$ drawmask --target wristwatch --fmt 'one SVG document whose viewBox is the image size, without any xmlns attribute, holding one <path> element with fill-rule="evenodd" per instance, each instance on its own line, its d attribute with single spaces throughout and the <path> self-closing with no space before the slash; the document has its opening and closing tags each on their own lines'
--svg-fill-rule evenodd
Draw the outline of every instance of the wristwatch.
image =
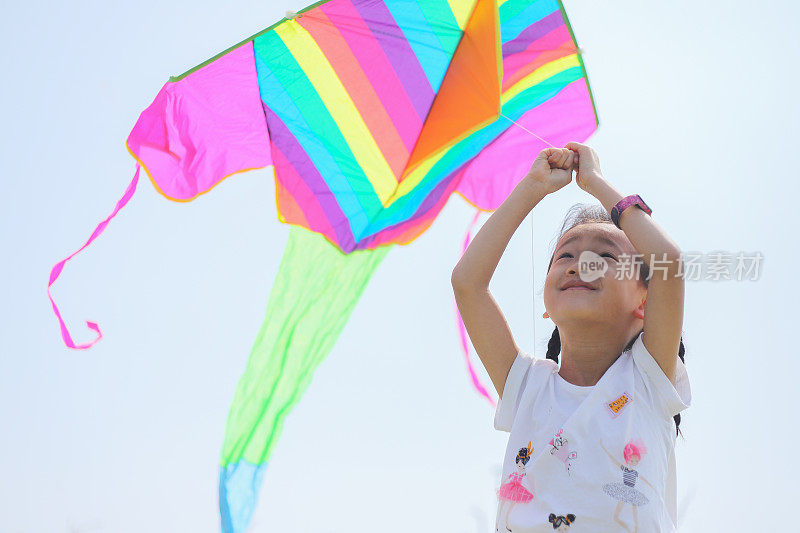
<svg viewBox="0 0 800 533">
<path fill-rule="evenodd" d="M 623 211 L 630 206 L 635 205 L 649 215 L 651 215 L 652 211 L 649 207 L 639 195 L 630 195 L 620 200 L 612 209 L 610 214 L 613 222 L 616 226 L 621 229 L 619 222 L 619 218 Z"/>
</svg>

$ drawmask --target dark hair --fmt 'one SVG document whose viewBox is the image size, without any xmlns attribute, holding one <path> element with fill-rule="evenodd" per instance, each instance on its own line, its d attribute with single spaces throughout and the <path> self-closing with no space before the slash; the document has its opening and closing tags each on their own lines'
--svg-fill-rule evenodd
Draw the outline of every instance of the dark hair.
<svg viewBox="0 0 800 533">
<path fill-rule="evenodd" d="M 553 529 L 557 529 L 560 525 L 565 524 L 568 526 L 575 521 L 576 517 L 574 514 L 568 514 L 565 516 L 557 516 L 553 513 L 549 513 L 549 522 L 553 524 Z"/>
<path fill-rule="evenodd" d="M 520 448 L 520 449 L 515 459 L 515 464 L 522 462 L 524 466 L 528 463 L 531 457 L 528 452 L 528 448 Z"/>
<path fill-rule="evenodd" d="M 602 205 L 575 204 L 569 210 L 557 237 L 552 245 L 553 251 L 548 268 L 548 273 L 552 265 L 555 253 L 555 247 L 565 233 L 578 225 L 593 223 L 604 223 L 613 224 L 611 217 Z M 560 334 L 556 325 L 548 344 L 546 358 L 558 363 L 561 347 Z M 634 262 L 638 269 L 638 278 L 647 289 L 649 282 L 649 267 L 640 257 L 636 256 Z M 640 330 L 634 338 L 629 341 L 622 353 L 629 351 L 644 330 Z M 681 336 L 678 354 L 680 360 L 684 362 L 685 347 Z M 681 419 L 681 415 L 677 413 L 674 417 L 677 434 L 681 433 L 679 427 Z"/>
</svg>

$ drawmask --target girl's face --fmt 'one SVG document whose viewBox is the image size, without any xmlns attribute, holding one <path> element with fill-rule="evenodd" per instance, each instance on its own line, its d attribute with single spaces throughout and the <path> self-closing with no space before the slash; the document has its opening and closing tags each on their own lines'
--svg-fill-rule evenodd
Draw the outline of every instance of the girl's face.
<svg viewBox="0 0 800 533">
<path fill-rule="evenodd" d="M 580 224 L 566 232 L 558 242 L 545 282 L 544 295 L 545 308 L 556 324 L 584 320 L 596 322 L 616 322 L 622 315 L 634 318 L 633 311 L 641 304 L 646 293 L 646 288 L 638 278 L 639 274 L 632 267 L 632 255 L 637 252 L 623 231 L 608 223 Z M 589 257 L 606 263 L 607 268 L 602 275 L 582 275 L 579 266 L 579 260 L 584 251 L 594 252 Z M 573 280 L 591 285 L 590 289 L 578 288 L 564 289 L 564 284 Z M 622 253 L 631 254 L 626 258 L 621 257 Z"/>
<path fill-rule="evenodd" d="M 627 462 L 628 464 L 629 465 L 633 467 L 637 466 L 640 460 L 640 457 L 636 455 L 632 455 Z"/>
<path fill-rule="evenodd" d="M 524 473 L 525 469 L 525 466 L 523 462 L 521 461 L 517 461 L 517 467 L 518 473 Z"/>
</svg>

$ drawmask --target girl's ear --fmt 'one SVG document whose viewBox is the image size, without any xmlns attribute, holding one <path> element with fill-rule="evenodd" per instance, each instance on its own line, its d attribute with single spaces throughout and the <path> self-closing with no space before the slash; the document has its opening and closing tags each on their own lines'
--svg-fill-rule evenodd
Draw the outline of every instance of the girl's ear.
<svg viewBox="0 0 800 533">
<path fill-rule="evenodd" d="M 637 318 L 644 319 L 644 311 L 646 299 L 646 294 L 644 298 L 642 301 L 639 306 L 635 309 L 633 313 Z"/>
</svg>

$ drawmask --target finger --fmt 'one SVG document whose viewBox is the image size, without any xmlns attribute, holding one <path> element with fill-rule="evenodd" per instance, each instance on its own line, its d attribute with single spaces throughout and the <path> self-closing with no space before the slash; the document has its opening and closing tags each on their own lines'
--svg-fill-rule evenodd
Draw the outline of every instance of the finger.
<svg viewBox="0 0 800 533">
<path fill-rule="evenodd" d="M 548 158 L 554 153 L 554 149 L 552 148 L 545 148 L 540 151 L 537 157 L 540 158 Z"/>
<path fill-rule="evenodd" d="M 573 168 L 575 159 L 575 153 L 569 150 L 567 162 L 565 168 L 569 170 Z"/>
<path fill-rule="evenodd" d="M 579 160 L 579 156 L 580 154 L 578 150 L 568 148 L 565 150 L 568 150 L 572 155 L 573 153 L 573 165 L 577 165 L 577 164 Z"/>
<path fill-rule="evenodd" d="M 564 164 L 566 163 L 567 157 L 569 150 L 563 149 L 558 149 L 558 156 L 553 158 L 553 166 L 556 168 L 564 168 Z"/>
<path fill-rule="evenodd" d="M 553 154 L 548 160 L 548 162 L 552 168 L 563 168 L 564 155 L 560 152 Z"/>
<path fill-rule="evenodd" d="M 547 148 L 540 151 L 540 152 L 536 158 L 536 161 L 544 161 L 548 163 L 548 165 L 550 161 L 553 153 L 551 148 Z"/>
<path fill-rule="evenodd" d="M 570 167 L 570 160 L 572 157 L 572 151 L 568 150 L 564 150 L 564 157 L 562 157 L 560 167 L 564 169 L 564 170 L 568 170 Z"/>
</svg>

